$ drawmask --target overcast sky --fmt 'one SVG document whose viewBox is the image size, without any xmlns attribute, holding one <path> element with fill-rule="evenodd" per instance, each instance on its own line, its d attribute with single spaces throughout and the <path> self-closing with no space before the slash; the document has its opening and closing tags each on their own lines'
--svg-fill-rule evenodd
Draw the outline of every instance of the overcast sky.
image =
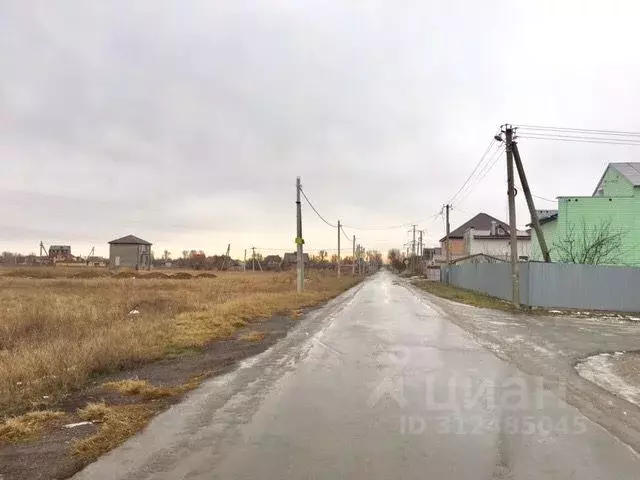
<svg viewBox="0 0 640 480">
<path fill-rule="evenodd" d="M 61 0 L 0 0 L 0 250 L 37 251 L 37 244 L 71 244 L 73 253 L 85 255 L 94 244 L 98 254 L 106 254 L 108 240 L 131 233 L 154 243 L 154 251 L 196 249 L 218 254 L 231 242 L 233 256 L 241 257 L 245 247 L 295 249 L 295 177 L 300 174 L 305 191 L 328 221 L 363 227 L 418 223 L 432 246 L 443 235 L 443 219 L 432 216 L 453 195 L 474 167 L 501 123 L 640 131 L 640 54 L 639 3 L 632 1 L 536 1 L 212 0 L 203 1 Z M 521 140 L 520 148 L 534 193 L 547 198 L 570 194 L 590 195 L 608 162 L 639 160 L 639 147 Z M 503 160 L 452 211 L 452 229 L 481 210 L 506 221 L 506 166 Z M 336 233 L 304 206 L 304 235 L 308 249 L 336 248 Z M 407 227 L 390 230 L 344 230 L 368 247 L 384 251 L 407 241 Z M 518 225 L 529 223 L 526 207 L 519 199 Z M 555 204 L 538 200 L 538 208 L 553 208 Z"/>
</svg>

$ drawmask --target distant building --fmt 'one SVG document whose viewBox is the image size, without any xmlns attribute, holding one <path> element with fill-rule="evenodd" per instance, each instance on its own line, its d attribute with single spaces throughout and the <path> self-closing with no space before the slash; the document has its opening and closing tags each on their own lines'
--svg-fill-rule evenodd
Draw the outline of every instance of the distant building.
<svg viewBox="0 0 640 480">
<path fill-rule="evenodd" d="M 110 268 L 133 268 L 137 270 L 150 270 L 151 266 L 151 246 L 152 244 L 133 235 L 126 236 L 109 242 L 110 247 L 109 252 L 109 264 Z"/>
<path fill-rule="evenodd" d="M 292 253 L 285 253 L 281 263 L 281 268 L 286 269 L 297 265 L 297 251 Z M 303 262 L 306 267 L 309 263 L 309 256 L 307 253 L 303 253 Z"/>
<path fill-rule="evenodd" d="M 55 261 L 71 261 L 73 258 L 71 252 L 71 247 L 67 245 L 52 245 L 49 247 L 48 254 L 49 258 Z"/>
<path fill-rule="evenodd" d="M 282 262 L 282 258 L 278 255 L 269 255 L 265 257 L 264 258 L 262 262 L 264 268 L 270 270 L 275 270 L 279 269 Z"/>
</svg>

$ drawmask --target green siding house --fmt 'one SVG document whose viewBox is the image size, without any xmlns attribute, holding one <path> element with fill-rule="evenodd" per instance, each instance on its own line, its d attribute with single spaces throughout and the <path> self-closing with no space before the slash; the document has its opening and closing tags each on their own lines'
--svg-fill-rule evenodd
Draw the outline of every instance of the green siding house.
<svg viewBox="0 0 640 480">
<path fill-rule="evenodd" d="M 592 196 L 585 197 L 567 196 L 558 197 L 558 212 L 540 216 L 541 228 L 550 251 L 551 260 L 555 262 L 567 261 L 567 249 L 582 250 L 602 239 L 602 248 L 611 250 L 605 257 L 604 261 L 584 263 L 598 263 L 640 266 L 640 163 L 610 163 L 598 183 Z M 535 232 L 532 232 L 532 245 L 531 260 L 542 261 L 542 255 Z"/>
</svg>

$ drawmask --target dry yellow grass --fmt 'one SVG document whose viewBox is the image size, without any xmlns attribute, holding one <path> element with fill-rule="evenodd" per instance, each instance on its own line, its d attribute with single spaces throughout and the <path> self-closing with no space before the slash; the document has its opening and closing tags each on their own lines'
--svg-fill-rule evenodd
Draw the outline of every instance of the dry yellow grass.
<svg viewBox="0 0 640 480">
<path fill-rule="evenodd" d="M 103 403 L 92 403 L 77 412 L 83 420 L 99 423 L 98 431 L 93 435 L 75 442 L 73 446 L 73 453 L 86 461 L 91 461 L 117 446 L 145 426 L 155 411 L 147 405 L 131 405 L 109 406 Z"/>
<path fill-rule="evenodd" d="M 336 278 L 334 273 L 309 272 L 311 279 L 302 295 L 295 292 L 295 273 L 222 273 L 216 278 L 195 278 L 189 281 L 165 279 L 138 279 L 103 277 L 86 279 L 72 278 L 76 269 L 57 268 L 33 269 L 26 274 L 33 278 L 25 278 L 25 268 L 16 277 L 9 271 L 0 271 L 0 418 L 27 412 L 34 403 L 49 395 L 53 401 L 57 395 L 82 387 L 92 375 L 122 370 L 183 350 L 201 347 L 211 340 L 227 337 L 251 320 L 295 312 L 305 307 L 317 305 L 357 283 L 358 279 L 350 276 Z M 129 315 L 134 308 L 140 314 Z"/>
<path fill-rule="evenodd" d="M 241 336 L 240 335 L 240 340 L 242 340 L 250 342 L 258 342 L 264 339 L 266 333 L 262 332 L 253 331 L 248 333 Z"/>
<path fill-rule="evenodd" d="M 52 411 L 37 411 L 27 413 L 21 416 L 9 418 L 0 424 L 0 444 L 5 443 L 11 443 L 32 440 L 38 437 L 42 432 L 46 426 L 66 415 L 62 412 Z"/>
<path fill-rule="evenodd" d="M 156 387 L 146 380 L 122 380 L 115 382 L 108 382 L 103 385 L 105 388 L 115 390 L 126 396 L 139 396 L 145 399 L 154 399 L 172 396 L 184 393 L 185 389 L 181 387 Z"/>
</svg>

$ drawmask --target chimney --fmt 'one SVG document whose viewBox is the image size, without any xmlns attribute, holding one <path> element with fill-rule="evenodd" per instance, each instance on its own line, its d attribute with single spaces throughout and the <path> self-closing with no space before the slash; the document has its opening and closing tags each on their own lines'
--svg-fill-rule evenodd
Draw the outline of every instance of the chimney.
<svg viewBox="0 0 640 480">
<path fill-rule="evenodd" d="M 493 236 L 497 235 L 496 234 L 496 226 L 497 222 L 494 220 L 491 221 L 491 225 L 490 234 Z"/>
</svg>

